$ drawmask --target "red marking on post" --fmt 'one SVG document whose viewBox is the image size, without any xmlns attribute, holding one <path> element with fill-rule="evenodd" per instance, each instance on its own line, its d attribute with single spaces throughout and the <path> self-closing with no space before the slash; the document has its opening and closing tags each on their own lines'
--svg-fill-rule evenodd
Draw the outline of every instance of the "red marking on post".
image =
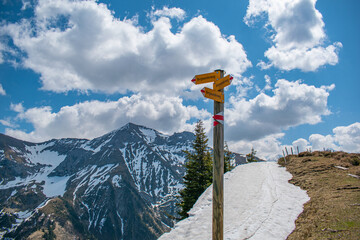
<svg viewBox="0 0 360 240">
<path fill-rule="evenodd" d="M 196 81 L 196 78 L 194 78 L 191 80 L 195 85 Z"/>
<path fill-rule="evenodd" d="M 205 88 L 204 88 L 202 89 L 201 90 L 202 95 L 203 94 L 204 97 L 205 95 Z"/>
<path fill-rule="evenodd" d="M 213 116 L 214 121 L 213 124 L 214 127 L 219 124 L 224 124 L 224 117 L 223 112 L 219 112 L 219 113 Z"/>
<path fill-rule="evenodd" d="M 212 117 L 216 120 L 224 120 L 224 116 L 220 115 L 216 115 Z"/>
</svg>

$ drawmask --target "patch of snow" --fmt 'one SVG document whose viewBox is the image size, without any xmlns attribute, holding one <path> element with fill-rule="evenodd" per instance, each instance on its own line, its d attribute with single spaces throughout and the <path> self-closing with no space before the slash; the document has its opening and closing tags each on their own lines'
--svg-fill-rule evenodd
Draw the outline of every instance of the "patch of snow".
<svg viewBox="0 0 360 240">
<path fill-rule="evenodd" d="M 148 143 L 151 143 L 155 140 L 156 136 L 156 132 L 154 130 L 150 129 L 143 128 L 139 128 L 139 129 L 144 135 Z"/>
<path fill-rule="evenodd" d="M 98 139 L 93 139 L 95 140 L 91 141 L 85 143 L 80 147 L 87 151 L 92 151 L 93 153 L 94 154 L 100 151 L 102 147 L 106 145 L 110 140 L 111 142 L 112 136 L 111 134 L 106 140 L 97 147 L 95 148 L 94 148 L 90 145 L 94 145 L 94 141 L 98 141 Z"/>
<path fill-rule="evenodd" d="M 65 192 L 67 181 L 69 180 L 70 176 L 63 176 L 61 177 L 55 176 L 53 177 L 46 177 L 46 179 L 44 179 L 45 183 L 44 187 L 43 192 L 47 197 L 62 196 Z"/>
<path fill-rule="evenodd" d="M 20 153 L 21 155 L 22 152 L 23 151 L 17 148 L 18 147 L 10 146 L 11 149 L 15 152 L 19 154 Z"/>
<path fill-rule="evenodd" d="M 50 198 L 56 196 L 62 196 L 65 192 L 66 184 L 70 176 L 58 177 L 57 176 L 53 177 L 49 177 L 48 175 L 52 170 L 52 168 L 50 168 L 46 167 L 44 170 L 37 173 L 26 178 L 24 178 L 16 177 L 15 180 L 11 181 L 4 185 L 0 185 L 0 189 L 6 189 L 14 187 L 25 186 L 29 185 L 35 183 L 42 185 L 43 189 L 43 193 L 48 197 Z M 43 185 L 41 184 L 46 183 Z"/>
<path fill-rule="evenodd" d="M 122 238 L 121 239 L 123 240 L 124 232 L 124 221 L 119 212 L 117 210 L 117 215 L 120 219 L 121 223 L 121 230 Z"/>
<path fill-rule="evenodd" d="M 300 213 L 303 211 L 303 204 L 310 200 L 306 192 L 287 182 L 293 177 L 284 168 L 280 168 L 275 162 L 262 162 L 241 165 L 225 175 L 224 204 L 224 239 L 230 240 L 247 239 L 261 239 L 271 240 L 286 239 L 295 227 L 295 221 Z M 161 236 L 159 240 L 166 240 L 195 239 L 199 240 L 206 239 L 212 239 L 212 184 L 200 197 L 189 213 L 190 217 L 177 223 L 172 231 Z"/>
<path fill-rule="evenodd" d="M 348 170 L 348 168 L 340 166 L 335 166 L 336 168 L 344 170 Z"/>
<path fill-rule="evenodd" d="M 33 146 L 26 146 L 27 153 L 24 155 L 31 164 L 42 164 L 47 165 L 38 172 L 25 178 L 16 177 L 15 180 L 11 181 L 4 185 L 0 185 L 0 189 L 4 189 L 21 186 L 27 186 L 31 184 L 34 187 L 32 184 L 36 183 L 43 186 L 43 192 L 46 196 L 50 198 L 56 196 L 61 196 L 65 193 L 66 183 L 71 176 L 57 177 L 49 177 L 48 175 L 65 159 L 66 155 L 60 155 L 56 152 L 45 150 L 44 149 L 48 147 L 53 145 L 55 143 L 51 143 L 41 144 Z M 46 183 L 43 185 L 41 184 Z"/>
<path fill-rule="evenodd" d="M 360 176 L 352 174 L 347 174 L 350 176 L 355 178 L 360 179 Z"/>
<path fill-rule="evenodd" d="M 28 211 L 21 211 L 16 213 L 17 217 L 18 217 L 17 219 L 17 223 L 21 223 L 24 219 L 28 219 L 32 214 L 34 212 L 30 211 L 26 210 Z"/>
<path fill-rule="evenodd" d="M 39 163 L 40 164 L 51 165 L 53 169 L 59 165 L 65 158 L 67 156 L 63 155 L 59 155 L 57 152 L 53 151 L 49 151 L 47 150 L 43 151 L 44 149 L 53 145 L 55 144 L 52 142 L 53 143 L 41 144 L 33 146 L 26 146 L 26 150 L 30 152 L 31 153 L 27 153 L 24 155 L 31 163 L 35 164 Z"/>
<path fill-rule="evenodd" d="M 75 202 L 77 194 L 76 196 L 76 194 L 79 189 L 87 183 L 87 178 L 85 178 L 85 176 L 91 173 L 96 167 L 96 165 L 91 165 L 93 166 L 89 166 L 76 173 L 74 181 L 81 179 L 82 179 L 80 183 L 78 184 L 77 185 L 74 191 L 73 196 L 73 202 Z"/>
<path fill-rule="evenodd" d="M 53 199 L 47 199 L 40 204 L 39 205 L 36 209 L 39 209 L 44 207 Z"/>
<path fill-rule="evenodd" d="M 87 187 L 84 193 L 85 194 L 89 194 L 97 185 L 102 183 L 108 180 L 110 176 L 110 172 L 120 164 L 108 164 L 103 166 L 99 167 L 96 165 L 89 166 L 76 173 L 75 178 L 71 181 L 75 182 L 73 181 L 82 180 L 77 185 L 74 191 L 73 196 L 73 201 L 75 201 L 77 196 L 77 191 L 81 188 L 85 186 Z"/>
<path fill-rule="evenodd" d="M 102 229 L 106 220 L 106 218 L 102 218 L 99 224 L 100 229 Z"/>
<path fill-rule="evenodd" d="M 112 184 L 117 187 L 119 188 L 121 187 L 121 183 L 122 179 L 121 175 L 114 175 L 112 179 Z"/>
<path fill-rule="evenodd" d="M 112 169 L 116 168 L 119 164 L 109 164 L 99 167 L 97 167 L 95 171 L 90 175 L 88 183 L 88 187 L 85 192 L 85 194 L 87 194 L 92 191 L 92 189 L 96 187 L 99 184 L 103 183 L 108 180 L 110 176 L 109 173 Z"/>
</svg>

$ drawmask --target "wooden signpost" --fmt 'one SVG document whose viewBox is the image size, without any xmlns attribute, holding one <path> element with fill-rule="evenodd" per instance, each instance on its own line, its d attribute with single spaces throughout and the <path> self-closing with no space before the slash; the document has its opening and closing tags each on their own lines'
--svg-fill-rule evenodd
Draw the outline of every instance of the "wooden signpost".
<svg viewBox="0 0 360 240">
<path fill-rule="evenodd" d="M 201 91 L 204 97 L 211 99 L 218 102 L 224 103 L 224 96 L 223 92 L 214 90 L 206 87 L 204 87 Z"/>
<path fill-rule="evenodd" d="M 204 97 L 214 100 L 214 110 L 213 149 L 214 154 L 213 171 L 213 211 L 212 234 L 212 240 L 223 240 L 224 225 L 223 224 L 224 200 L 224 128 L 224 92 L 223 88 L 230 85 L 233 78 L 230 74 L 224 77 L 224 70 L 215 70 L 214 72 L 205 74 L 197 75 L 192 79 L 192 83 L 199 84 L 213 82 L 213 89 L 205 87 L 201 91 Z"/>
<path fill-rule="evenodd" d="M 219 79 L 220 80 L 216 80 L 213 85 L 214 90 L 219 91 L 225 87 L 230 85 L 232 81 L 233 77 L 230 75 L 228 75 L 224 77 Z"/>
<path fill-rule="evenodd" d="M 196 84 L 202 84 L 206 83 L 213 82 L 216 80 L 220 79 L 220 72 L 215 71 L 211 73 L 202 74 L 198 75 L 195 75 L 195 76 L 191 81 Z"/>
</svg>

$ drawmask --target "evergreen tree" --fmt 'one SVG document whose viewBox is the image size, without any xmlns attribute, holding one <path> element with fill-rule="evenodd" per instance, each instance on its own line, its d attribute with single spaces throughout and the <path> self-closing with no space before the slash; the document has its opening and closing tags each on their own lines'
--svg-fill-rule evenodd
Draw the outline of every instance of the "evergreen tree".
<svg viewBox="0 0 360 240">
<path fill-rule="evenodd" d="M 257 161 L 255 157 L 257 150 L 256 152 L 252 146 L 251 152 L 250 153 L 246 155 L 248 163 L 249 162 L 255 162 Z"/>
<path fill-rule="evenodd" d="M 186 174 L 184 177 L 184 189 L 180 191 L 180 195 L 181 201 L 178 205 L 182 208 L 178 213 L 181 217 L 183 219 L 188 217 L 188 212 L 193 206 L 199 197 L 206 189 L 212 182 L 212 160 L 210 152 L 207 144 L 208 140 L 205 134 L 203 125 L 203 121 L 198 121 L 195 127 L 195 139 L 193 143 L 193 152 L 185 151 L 187 160 L 188 160 L 185 165 L 186 169 Z"/>
</svg>

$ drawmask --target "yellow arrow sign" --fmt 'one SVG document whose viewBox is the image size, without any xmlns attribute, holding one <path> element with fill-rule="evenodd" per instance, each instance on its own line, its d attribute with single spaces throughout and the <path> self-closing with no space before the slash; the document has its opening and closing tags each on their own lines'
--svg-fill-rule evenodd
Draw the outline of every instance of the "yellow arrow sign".
<svg viewBox="0 0 360 240">
<path fill-rule="evenodd" d="M 217 91 L 218 91 L 230 85 L 232 81 L 233 77 L 230 75 L 228 75 L 220 79 L 215 81 L 213 85 L 213 89 Z"/>
<path fill-rule="evenodd" d="M 205 87 L 201 90 L 201 91 L 204 97 L 208 98 L 221 103 L 224 103 L 224 94 L 222 92 L 218 91 Z"/>
<path fill-rule="evenodd" d="M 217 73 L 215 70 L 215 72 L 203 74 L 197 75 L 191 80 L 194 84 L 202 84 L 216 81 L 217 80 L 220 78 L 220 74 L 219 70 Z"/>
</svg>

